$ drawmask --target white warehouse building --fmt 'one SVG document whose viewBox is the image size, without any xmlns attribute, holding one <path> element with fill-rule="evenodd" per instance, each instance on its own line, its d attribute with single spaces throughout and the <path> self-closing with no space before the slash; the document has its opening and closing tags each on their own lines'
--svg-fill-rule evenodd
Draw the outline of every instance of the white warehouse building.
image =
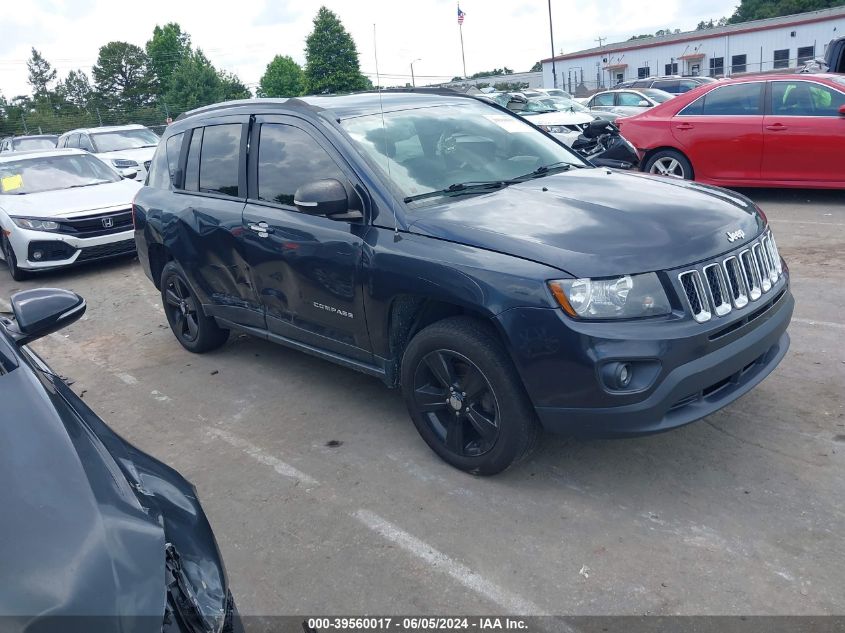
<svg viewBox="0 0 845 633">
<path fill-rule="evenodd" d="M 662 75 L 705 75 L 721 77 L 739 74 L 779 71 L 788 72 L 817 57 L 823 56 L 827 45 L 832 39 L 845 35 L 845 5 L 834 8 L 701 30 L 619 42 L 550 58 L 543 60 L 543 83 L 546 88 L 558 87 L 579 95 L 598 89 L 609 88 L 623 81 Z"/>
</svg>

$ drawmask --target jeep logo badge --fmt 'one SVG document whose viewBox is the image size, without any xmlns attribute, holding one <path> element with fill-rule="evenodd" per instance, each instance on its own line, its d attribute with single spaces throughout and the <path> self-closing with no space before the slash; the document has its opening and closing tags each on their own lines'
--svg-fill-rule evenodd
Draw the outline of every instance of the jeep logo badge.
<svg viewBox="0 0 845 633">
<path fill-rule="evenodd" d="M 735 231 L 730 231 L 726 232 L 727 240 L 732 243 L 738 240 L 746 238 L 743 229 L 739 229 Z"/>
<path fill-rule="evenodd" d="M 104 228 L 109 228 L 113 227 L 113 219 L 109 217 L 105 218 L 102 218 L 102 224 Z"/>
</svg>

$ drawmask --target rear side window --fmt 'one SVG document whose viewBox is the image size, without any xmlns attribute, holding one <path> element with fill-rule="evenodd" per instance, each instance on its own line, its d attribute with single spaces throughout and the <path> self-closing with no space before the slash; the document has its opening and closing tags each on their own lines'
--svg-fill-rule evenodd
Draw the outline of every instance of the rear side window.
<svg viewBox="0 0 845 633">
<path fill-rule="evenodd" d="M 147 184 L 150 186 L 163 189 L 168 189 L 172 187 L 175 171 L 178 167 L 179 158 L 184 134 L 180 132 L 168 138 L 165 143 L 160 143 L 152 160 L 149 171 Z"/>
<path fill-rule="evenodd" d="M 80 134 L 78 138 L 79 144 L 79 148 L 90 152 L 94 152 L 95 150 L 87 134 Z"/>
<path fill-rule="evenodd" d="M 201 153 L 199 165 L 199 192 L 216 193 L 232 196 L 237 196 L 239 192 L 239 173 L 242 124 L 224 124 L 205 127 L 203 133 Z"/>
<path fill-rule="evenodd" d="M 302 185 L 315 180 L 333 178 L 346 183 L 345 176 L 328 153 L 308 134 L 302 130 L 293 126 L 278 124 L 263 124 L 260 130 L 258 153 L 258 199 L 293 207 L 295 191 Z"/>
<path fill-rule="evenodd" d="M 617 102 L 619 106 L 639 106 L 641 101 L 645 101 L 644 97 L 638 94 L 629 92 L 623 92 L 617 94 Z"/>
<path fill-rule="evenodd" d="M 199 165 L 203 134 L 203 128 L 195 128 L 192 133 L 187 159 L 185 174 L 184 189 L 188 191 L 199 191 Z"/>
<path fill-rule="evenodd" d="M 606 93 L 604 94 L 598 95 L 594 98 L 593 102 L 593 106 L 614 106 L 614 93 Z"/>
<path fill-rule="evenodd" d="M 712 90 L 682 110 L 678 115 L 730 116 L 745 115 L 762 115 L 761 98 L 764 83 L 736 84 L 724 86 Z"/>
<path fill-rule="evenodd" d="M 681 92 L 679 80 L 666 80 L 664 81 L 655 81 L 651 87 L 655 89 L 659 89 L 671 93 L 676 94 Z"/>
</svg>

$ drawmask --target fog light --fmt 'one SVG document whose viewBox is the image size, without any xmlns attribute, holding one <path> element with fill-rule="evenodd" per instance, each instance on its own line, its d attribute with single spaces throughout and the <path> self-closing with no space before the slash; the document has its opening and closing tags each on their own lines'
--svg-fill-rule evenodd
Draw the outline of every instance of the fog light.
<svg viewBox="0 0 845 633">
<path fill-rule="evenodd" d="M 35 250 L 37 251 L 34 251 L 32 256 L 34 260 L 41 260 L 43 256 L 43 252 L 39 250 Z"/>
<path fill-rule="evenodd" d="M 633 367 L 630 363 L 622 362 L 609 362 L 603 366 L 601 370 L 603 382 L 612 390 L 623 390 L 627 389 L 631 386 L 633 378 Z"/>
<path fill-rule="evenodd" d="M 630 384 L 632 377 L 632 371 L 630 365 L 625 363 L 619 365 L 619 367 L 617 370 L 617 384 L 622 388 L 626 388 Z"/>
</svg>

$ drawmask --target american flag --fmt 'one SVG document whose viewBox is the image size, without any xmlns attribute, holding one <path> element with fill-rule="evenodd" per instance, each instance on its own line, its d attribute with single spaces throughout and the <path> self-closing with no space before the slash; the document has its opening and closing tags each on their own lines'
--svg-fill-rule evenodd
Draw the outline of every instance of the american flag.
<svg viewBox="0 0 845 633">
<path fill-rule="evenodd" d="M 458 24 L 461 25 L 463 24 L 465 16 L 465 12 L 461 10 L 459 5 L 458 4 L 457 12 L 458 20 Z"/>
</svg>

